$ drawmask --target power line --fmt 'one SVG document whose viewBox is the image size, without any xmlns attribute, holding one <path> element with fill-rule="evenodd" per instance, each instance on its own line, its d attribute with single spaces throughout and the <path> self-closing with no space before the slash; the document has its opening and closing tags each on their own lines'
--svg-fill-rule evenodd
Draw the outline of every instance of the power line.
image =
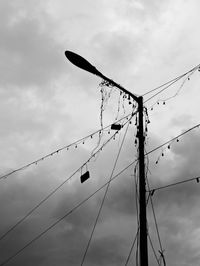
<svg viewBox="0 0 200 266">
<path fill-rule="evenodd" d="M 127 266 L 130 259 L 130 257 L 132 253 L 136 240 L 138 240 L 139 230 L 140 228 L 138 217 L 137 218 L 137 223 L 138 225 L 137 232 L 131 246 L 128 256 L 125 263 L 125 266 Z M 150 196 L 150 192 L 148 195 L 148 197 L 146 202 L 146 206 L 147 206 L 149 201 Z M 136 193 L 138 193 L 137 190 L 137 180 L 135 183 Z M 136 203 L 139 199 L 139 195 L 136 195 Z M 137 248 L 136 253 L 138 257 L 138 241 L 137 242 Z M 137 258 L 136 259 L 136 265 L 138 265 Z M 137 203 L 136 205 L 136 210 L 137 208 Z M 137 217 L 138 215 L 138 210 L 137 212 Z M 136 162 L 139 160 L 134 161 Z M 135 168 L 137 166 L 136 164 Z"/>
<path fill-rule="evenodd" d="M 155 247 L 154 249 L 153 243 L 149 234 L 148 235 L 149 241 L 153 252 L 156 260 L 158 264 L 159 265 L 160 265 L 159 260 L 156 254 Z"/>
<path fill-rule="evenodd" d="M 58 149 L 53 151 L 50 153 L 23 166 L 9 172 L 8 173 L 1 176 L 0 175 L 0 179 L 2 179 L 6 178 L 11 175 L 15 173 L 23 170 L 33 165 L 37 165 L 40 162 L 66 149 L 69 149 L 70 147 L 80 143 L 81 142 L 104 130 L 110 127 L 111 125 L 111 124 L 94 132 L 68 145 L 66 145 Z M 148 102 L 148 101 L 156 96 L 168 88 L 172 85 L 177 81 L 191 72 L 197 70 L 197 69 L 200 70 L 200 64 L 198 65 L 192 69 L 176 78 L 173 79 L 149 91 L 142 95 L 144 96 L 152 92 L 161 88 L 166 85 L 169 85 L 163 89 L 152 96 L 146 100 L 145 101 L 144 103 Z M 131 114 L 131 113 L 126 116 L 116 121 L 117 122 L 119 122 L 124 119 L 129 117 Z"/>
<path fill-rule="evenodd" d="M 98 153 L 101 152 L 102 148 L 104 148 L 116 135 L 119 131 L 119 130 L 111 136 L 95 153 L 93 153 L 91 157 L 83 164 L 71 175 L 66 179 L 58 186 L 54 189 L 42 200 L 34 207 L 23 217 L 8 230 L 0 237 L 0 241 L 7 235 L 12 231 L 20 224 L 26 219 L 39 207 L 45 202 L 54 194 L 66 183 L 78 172 Z M 123 124 L 125 125 L 129 122 L 132 117 Z"/>
<path fill-rule="evenodd" d="M 154 149 L 147 153 L 146 154 L 152 153 L 153 152 L 164 146 L 165 146 L 170 143 L 171 143 L 175 140 L 179 140 L 177 139 L 184 135 L 196 128 L 198 128 L 200 125 L 200 123 L 198 123 L 198 124 L 192 127 L 180 134 L 173 138 L 158 146 Z"/>
<path fill-rule="evenodd" d="M 117 131 L 113 136 L 96 151 L 86 162 L 73 173 L 70 177 L 65 180 L 57 187 L 51 192 L 41 201 L 34 207 L 23 217 L 8 230 L 0 237 L 0 241 L 26 219 L 39 207 L 45 202 L 54 194 L 66 183 L 81 169 L 89 162 L 94 155 L 100 151 L 101 151 L 102 147 L 106 145 L 117 133 Z M 172 139 L 158 146 L 150 151 L 145 153 L 145 156 L 159 149 L 169 143 L 181 136 L 185 134 L 199 126 L 200 124 L 197 124 L 197 125 L 180 134 Z M 122 170 L 122 172 L 124 171 L 134 164 L 137 160 L 137 159 L 132 162 L 126 167 Z M 127 122 L 126 120 L 126 122 L 125 125 Z"/>
<path fill-rule="evenodd" d="M 135 244 L 138 237 L 139 232 L 139 228 L 138 226 L 137 232 L 133 241 L 131 245 L 131 247 L 127 258 L 125 264 L 125 266 L 127 266 L 129 262 L 130 258 L 131 255 Z"/>
<path fill-rule="evenodd" d="M 173 84 L 177 81 L 179 80 L 190 73 L 197 70 L 198 68 L 199 70 L 200 64 L 199 64 L 193 68 L 192 69 L 177 77 L 172 79 L 169 81 L 153 89 L 148 91 L 141 96 L 145 96 L 167 85 L 169 85 L 167 88 Z M 149 97 L 148 101 L 150 99 Z"/>
<path fill-rule="evenodd" d="M 178 185 L 189 182 L 196 180 L 198 184 L 200 181 L 200 177 L 193 177 L 195 178 L 186 179 L 178 182 L 167 184 L 169 185 L 161 186 L 150 190 L 147 192 L 153 193 L 158 190 L 165 189 L 169 187 L 175 186 Z"/>
<path fill-rule="evenodd" d="M 82 205 L 92 197 L 98 192 L 102 189 L 109 183 L 113 181 L 115 179 L 125 171 L 136 162 L 139 160 L 137 159 L 136 159 L 124 168 L 113 177 L 112 178 L 112 179 L 107 182 L 97 190 L 89 196 L 84 200 L 77 205 L 71 210 L 66 214 L 50 226 L 29 242 L 22 248 L 13 255 L 6 260 L 2 263 L 1 262 L 0 266 L 6 265 L 5 264 L 11 260 L 24 250 L 26 248 L 45 234 L 51 229 L 55 226 L 61 221 Z M 153 189 L 146 192 L 152 192 L 157 190 L 166 188 L 171 186 L 180 184 L 191 181 L 196 179 L 197 181 L 198 177 L 194 177 L 196 178 L 193 178 L 178 182 L 164 186 Z M 178 138 L 176 137 L 172 139 L 146 153 L 145 156 L 152 153 L 153 152 L 165 145 L 174 139 Z M 178 136 L 182 135 L 187 133 L 196 127 L 197 127 L 197 125 L 179 135 Z"/>
<path fill-rule="evenodd" d="M 149 193 L 149 194 L 152 210 L 155 224 L 156 230 L 157 235 L 160 248 L 159 253 L 160 253 L 160 257 L 163 261 L 166 266 L 165 256 L 164 255 L 164 251 L 162 245 L 160 234 L 159 232 L 157 220 L 154 207 L 153 203 L 153 199 L 152 198 L 153 194 L 150 192 Z M 147 181 L 147 183 L 149 191 L 150 191 L 150 188 L 148 180 L 148 178 L 146 179 Z M 156 259 L 158 263 L 159 266 L 160 264 L 160 263 L 156 255 Z M 155 251 L 153 248 L 154 253 L 155 255 Z M 153 246 L 152 242 L 151 245 Z M 150 239 L 150 236 L 149 237 Z"/>
<path fill-rule="evenodd" d="M 10 257 L 0 264 L 0 266 L 2 266 L 6 264 L 14 258 L 24 250 L 35 242 L 48 232 L 50 230 L 54 227 L 64 219 L 71 214 L 77 209 L 80 207 L 97 193 L 105 187 L 119 176 L 126 170 L 131 166 L 129 165 L 123 169 L 113 177 L 107 182 L 94 192 L 91 194 L 89 196 L 79 203 L 73 208 L 69 211 L 63 216 L 55 222 L 48 227 L 34 238 L 30 241 L 23 247 L 17 251 L 17 252 L 10 256 Z M 131 165 L 133 164 L 132 162 Z"/>
<path fill-rule="evenodd" d="M 79 140 L 69 145 L 63 147 L 36 160 L 26 165 L 12 171 L 0 177 L 0 179 L 6 178 L 7 177 L 12 174 L 25 169 L 26 168 L 43 160 L 63 150 L 68 148 L 73 145 L 74 145 L 87 138 L 92 136 L 102 130 L 99 130 L 91 134 L 86 137 Z M 6 261 L 2 264 L 0 265 L 3 265 L 13 258 L 23 250 L 30 245 L 39 238 L 43 235 L 53 227 L 60 221 L 66 217 L 68 215 L 66 215 L 60 219 L 52 225 L 31 241 L 25 246 Z M 66 180 L 58 187 L 54 191 L 49 194 L 47 198 L 46 198 L 38 205 L 33 209 L 32 209 L 31 213 L 37 208 L 52 195 L 80 169 L 80 167 L 71 177 Z M 187 180 L 180 182 L 179 182 L 166 186 L 165 187 L 169 187 L 169 186 L 178 184 L 190 181 L 195 179 L 194 177 L 193 179 Z M 198 123 L 198 125 L 190 129 L 183 133 L 178 136 L 179 137 L 185 134 L 200 125 Z M 163 146 L 170 142 L 168 141 L 150 152 L 146 153 L 148 154 L 158 149 L 162 146 Z M 153 96 L 151 98 L 147 99 L 147 101 L 156 96 L 158 93 Z M 110 182 L 114 179 L 110 179 L 107 185 L 109 186 Z M 160 94 L 164 89 L 168 89 L 166 88 L 165 88 L 159 92 Z M 163 187 L 159 187 L 161 188 L 157 188 L 156 190 L 163 188 L 165 188 Z M 25 217 L 27 218 L 30 214 L 29 212 L 29 215 Z M 103 129 L 110 127 L 108 126 Z M 145 94 L 145 95 L 149 93 L 151 92 L 149 92 Z M 172 142 L 175 138 L 171 140 Z M 84 166 L 86 163 L 82 165 Z M 69 212 L 71 213 L 73 210 Z M 124 119 L 123 117 L 121 120 Z M 113 138 L 113 137 L 114 136 L 110 137 Z M 97 153 L 99 151 L 98 149 Z M 17 226 L 19 224 L 18 222 Z M 14 226 L 13 230 L 15 228 Z M 185 75 L 188 73 L 184 74 Z M 131 165 L 133 164 L 132 162 Z"/>
<path fill-rule="evenodd" d="M 109 189 L 110 183 L 110 182 L 109 182 L 106 187 L 106 189 L 103 197 L 102 200 L 99 210 L 97 214 L 93 228 L 91 232 L 91 234 L 85 250 L 81 263 L 81 266 L 83 265 L 89 248 L 91 242 L 97 225 L 97 223 L 99 219 L 101 212 L 103 208 L 104 203 Z M 120 155 L 127 133 L 129 126 L 129 122 L 128 124 L 125 132 L 119 149 L 114 165 L 110 176 L 109 181 L 111 181 L 112 178 L 118 161 Z"/>
<path fill-rule="evenodd" d="M 70 147 L 75 146 L 79 144 L 87 139 L 91 138 L 98 133 L 102 132 L 102 130 L 105 130 L 109 128 L 112 124 L 109 125 L 92 133 L 72 143 L 68 145 L 66 145 L 60 148 L 49 153 L 44 156 L 29 163 L 24 165 L 24 166 L 17 168 L 1 176 L 0 175 L 0 179 L 4 179 L 11 175 L 20 171 L 24 170 L 33 165 L 37 165 L 39 162 L 43 161 L 49 157 L 53 156 L 53 155 L 57 154 L 62 151 L 67 149 L 67 151 Z M 128 114 L 128 115 L 116 121 L 115 123 L 119 122 L 127 118 L 133 114 Z"/>
<path fill-rule="evenodd" d="M 68 145 L 66 145 L 58 149 L 51 152 L 46 155 L 27 164 L 23 166 L 13 170 L 4 175 L 0 176 L 0 179 L 2 179 L 6 178 L 11 175 L 15 173 L 23 170 L 33 165 L 37 165 L 40 162 L 66 149 L 68 149 L 72 146 L 76 145 L 85 140 L 92 137 L 94 135 L 101 132 L 111 126 L 111 124 L 94 132 L 72 143 Z M 200 64 L 198 65 L 189 71 L 181 75 L 180 76 L 169 81 L 160 86 L 149 91 L 142 95 L 144 96 L 152 92 L 161 88 L 166 85 L 169 85 L 163 89 L 146 100 L 145 101 L 144 103 L 148 102 L 148 101 L 156 96 L 168 88 L 172 85 L 177 81 L 186 75 L 193 71 L 198 70 L 196 69 L 200 70 Z M 129 117 L 132 114 L 128 114 L 128 115 L 116 121 L 117 122 L 119 122 L 124 119 Z"/>
<path fill-rule="evenodd" d="M 159 232 L 157 220 L 154 207 L 153 202 L 152 195 L 153 194 L 149 193 L 150 197 L 150 199 L 152 210 L 153 215 L 156 229 L 157 234 L 160 248 L 161 252 L 163 252 L 163 248 L 162 246 L 160 234 Z M 147 183 L 149 191 L 150 191 L 150 188 L 149 183 L 147 178 L 146 181 L 147 179 Z"/>
<path fill-rule="evenodd" d="M 2 179 L 6 178 L 11 175 L 15 173 L 23 170 L 33 165 L 37 165 L 37 163 L 38 163 L 62 151 L 62 150 L 69 149 L 70 147 L 75 145 L 81 142 L 86 139 L 91 137 L 96 134 L 110 127 L 111 125 L 111 124 L 94 132 L 68 145 L 66 145 L 58 149 L 51 152 L 44 156 L 23 166 L 13 170 L 4 175 L 0 176 L 0 179 Z M 163 89 L 146 100 L 145 101 L 144 103 L 148 102 L 148 101 L 156 96 L 165 90 L 179 80 L 190 73 L 191 73 L 197 70 L 197 68 L 200 72 L 200 64 L 199 64 L 193 68 L 185 73 L 163 84 L 149 91 L 142 95 L 142 96 L 146 96 L 146 95 L 151 93 L 161 88 L 166 85 L 169 85 Z M 119 122 L 124 119 L 130 116 L 132 114 L 128 114 L 128 115 L 116 121 L 117 122 Z"/>
</svg>

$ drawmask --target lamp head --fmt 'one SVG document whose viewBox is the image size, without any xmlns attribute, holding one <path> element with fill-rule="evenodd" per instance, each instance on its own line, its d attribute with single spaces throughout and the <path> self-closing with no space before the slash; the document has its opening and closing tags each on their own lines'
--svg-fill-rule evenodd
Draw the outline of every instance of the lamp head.
<svg viewBox="0 0 200 266">
<path fill-rule="evenodd" d="M 82 69 L 98 76 L 102 77 L 102 74 L 91 64 L 85 59 L 79 55 L 73 52 L 69 51 L 65 51 L 65 55 L 70 62 L 76 66 Z"/>
</svg>

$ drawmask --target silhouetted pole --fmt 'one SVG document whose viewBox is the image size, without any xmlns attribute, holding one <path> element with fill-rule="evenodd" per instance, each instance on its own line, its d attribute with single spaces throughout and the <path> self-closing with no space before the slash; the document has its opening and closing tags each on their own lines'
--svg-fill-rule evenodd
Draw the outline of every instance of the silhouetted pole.
<svg viewBox="0 0 200 266">
<path fill-rule="evenodd" d="M 146 206 L 146 184 L 144 154 L 144 144 L 145 136 L 144 138 L 143 111 L 143 97 L 138 97 L 138 105 L 139 121 L 138 130 L 139 150 L 139 211 L 140 231 L 140 239 L 139 243 L 140 249 L 140 265 L 143 266 L 148 266 L 148 254 L 147 233 L 147 227 Z"/>
<path fill-rule="evenodd" d="M 148 266 L 148 256 L 147 233 L 147 229 L 146 206 L 146 189 L 145 172 L 144 149 L 144 139 L 143 110 L 143 97 L 138 97 L 127 90 L 112 80 L 105 76 L 100 72 L 92 65 L 85 59 L 79 55 L 74 53 L 70 51 L 66 51 L 65 54 L 69 61 L 78 67 L 93 74 L 98 76 L 107 81 L 112 85 L 118 88 L 122 91 L 127 94 L 135 100 L 138 104 L 138 112 L 139 116 L 138 131 L 139 153 L 139 210 L 140 232 L 140 239 L 139 243 L 140 251 L 140 266 Z"/>
</svg>

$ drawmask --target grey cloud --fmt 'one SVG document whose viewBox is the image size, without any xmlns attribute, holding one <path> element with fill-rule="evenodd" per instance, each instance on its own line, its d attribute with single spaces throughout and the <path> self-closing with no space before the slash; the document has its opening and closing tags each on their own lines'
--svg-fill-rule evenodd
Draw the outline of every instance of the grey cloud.
<svg viewBox="0 0 200 266">
<path fill-rule="evenodd" d="M 95 56 L 96 60 L 97 60 L 97 64 L 104 68 L 106 72 L 109 70 L 110 74 L 114 75 L 117 73 L 121 72 L 124 74 L 131 66 L 133 70 L 135 65 L 136 68 L 136 63 L 139 55 L 138 52 L 139 49 L 141 54 L 144 47 L 144 39 L 140 36 L 130 36 L 130 33 L 125 31 L 126 32 L 100 32 L 94 36 L 91 42 L 93 43 L 94 49 L 99 56 Z"/>
<path fill-rule="evenodd" d="M 124 240 L 116 236 L 108 236 L 110 237 L 105 237 L 101 239 L 94 240 L 94 242 L 91 246 L 91 248 L 89 252 L 88 253 L 88 257 L 87 261 L 88 265 L 93 265 L 97 266 L 102 265 L 108 265 L 112 266 L 117 265 L 122 265 L 124 261 L 124 257 L 122 253 L 122 249 Z"/>
<path fill-rule="evenodd" d="M 1 61 L 0 65 L 1 81 L 1 86 L 10 85 L 21 86 L 45 84 L 53 80 L 60 75 L 64 66 L 64 56 L 62 48 L 55 40 L 52 35 L 51 29 L 48 27 L 42 27 L 42 22 L 28 12 L 26 13 L 26 6 L 20 6 L 10 3 L 4 11 L 3 21 L 1 22 L 0 31 L 1 38 L 0 47 L 0 53 Z M 24 11 L 25 14 L 21 18 L 17 18 L 15 23 L 11 23 L 18 14 L 19 13 Z M 3 2 L 1 6 L 5 3 Z"/>
<path fill-rule="evenodd" d="M 200 216 L 198 207 L 200 200 L 199 194 L 200 190 L 199 184 L 194 179 L 194 181 L 161 190 L 155 191 L 153 198 L 154 206 L 157 216 L 157 220 L 160 230 L 160 234 L 164 244 L 164 249 L 166 249 L 166 259 L 168 263 L 173 263 L 173 265 L 198 265 L 200 256 L 197 251 L 198 249 L 192 235 L 199 229 L 199 218 Z M 156 167 L 161 169 L 153 176 L 155 188 L 198 176 L 200 172 L 199 163 L 199 155 L 200 141 L 198 129 L 190 133 L 181 138 L 179 142 L 171 145 L 171 150 L 173 159 L 167 159 L 167 154 Z M 151 215 L 149 217 L 149 223 L 151 224 L 151 228 L 154 228 Z M 167 181 L 163 178 L 167 176 Z M 194 246 L 190 246 L 192 242 Z"/>
<path fill-rule="evenodd" d="M 25 1 L 17 1 L 24 4 L 12 6 L 10 3 L 0 7 L 2 23 L 0 27 L 1 39 L 0 43 L 1 69 L 2 75 L 1 80 L 2 90 L 12 88 L 16 95 L 4 97 L 5 105 L 1 104 L 1 121 L 5 125 L 1 127 L 1 147 L 2 151 L 1 160 L 2 168 L 15 162 L 23 162 L 37 153 L 44 153 L 49 146 L 55 146 L 57 141 L 63 143 L 75 134 L 81 124 L 76 124 L 67 117 L 53 97 L 41 100 L 40 104 L 47 109 L 28 108 L 27 102 L 23 109 L 19 107 L 20 103 L 25 103 L 16 92 L 16 87 L 46 85 L 61 73 L 63 69 L 67 67 L 61 45 L 55 41 L 48 25 L 44 25 L 38 17 L 36 5 L 32 16 L 28 17 L 29 9 L 23 15 Z M 195 181 L 187 184 L 178 186 L 161 191 L 156 191 L 153 198 L 159 226 L 166 253 L 167 265 L 185 265 L 195 266 L 199 264 L 198 243 L 194 241 L 194 235 L 198 235 L 199 221 L 200 215 L 198 210 L 199 202 L 199 186 Z M 135 231 L 126 221 L 130 219 L 136 220 L 135 215 L 135 199 L 133 178 L 129 172 L 111 185 L 95 235 L 86 260 L 86 265 L 123 265 L 130 247 L 127 236 L 131 238 Z M 91 199 L 88 203 L 72 214 L 13 260 L 9 265 L 52 265 L 79 265 L 89 237 L 102 197 L 102 192 Z M 87 149 L 79 149 L 80 155 L 73 153 L 48 162 L 43 166 L 13 176 L 6 180 L 7 184 L 0 186 L 1 212 L 0 228 L 2 233 L 8 228 L 10 224 L 23 214 L 61 179 L 65 170 L 73 170 L 88 154 Z M 1 260 L 12 254 L 50 224 L 58 219 L 96 188 L 95 182 L 82 185 L 75 182 L 54 197 L 4 241 L 0 243 L 2 254 Z M 116 80 L 117 81 L 132 69 L 133 65 L 139 62 L 141 54 L 146 52 L 144 42 L 149 39 L 145 32 L 137 38 L 126 32 L 105 32 L 89 37 L 94 47 L 95 58 L 94 63 L 101 66 L 105 64 L 110 73 L 120 75 Z M 172 145 L 171 156 L 162 158 L 157 167 L 151 166 L 152 182 L 155 187 L 169 183 L 169 178 L 172 182 L 199 175 L 199 151 L 200 145 L 198 134 L 193 134 L 187 137 L 182 138 L 179 143 Z M 159 8 L 163 5 L 158 1 L 154 1 L 150 4 L 143 1 L 146 10 L 140 12 L 140 19 L 154 19 L 160 13 Z M 94 175 L 99 178 L 103 173 L 102 169 L 108 168 L 112 154 L 107 150 L 109 154 L 103 157 L 103 162 Z M 83 78 L 76 82 L 69 80 L 70 86 L 72 84 L 91 87 L 84 73 Z M 154 242 L 157 243 L 157 239 L 154 235 L 152 218 L 149 214 L 149 222 Z M 130 150 L 122 160 L 130 162 L 133 157 Z M 62 171 L 62 176 L 56 179 L 55 174 Z M 155 135 L 153 141 L 157 145 L 159 140 Z M 128 14 L 133 17 L 132 8 Z M 11 18 L 19 20 L 11 23 Z M 68 130 L 72 124 L 74 129 Z M 151 256 L 150 261 L 154 264 Z"/>
<path fill-rule="evenodd" d="M 155 192 L 153 199 L 155 204 L 155 209 L 162 239 L 166 250 L 166 259 L 169 264 L 173 261 L 176 266 L 180 260 L 183 266 L 185 261 L 193 265 L 197 262 L 199 258 L 194 247 L 189 249 L 190 238 L 186 243 L 185 238 L 188 234 L 184 226 L 190 225 L 191 230 L 195 230 L 193 226 L 198 226 L 199 215 L 197 209 L 199 200 L 198 193 L 198 187 L 192 183 L 188 186 L 178 186 L 168 190 Z M 80 261 L 87 243 L 102 197 L 102 193 L 92 198 L 87 204 L 73 213 L 46 236 L 38 242 L 37 246 L 33 245 L 26 253 L 13 260 L 13 265 L 19 265 L 16 263 L 26 261 L 28 257 L 33 261 L 38 260 L 38 265 L 48 264 L 52 256 L 52 265 L 68 263 L 71 265 L 77 265 Z M 121 238 L 117 232 L 117 227 L 114 222 L 128 215 L 130 218 L 133 213 L 134 200 L 133 187 L 130 189 L 130 183 L 134 180 L 127 180 L 124 176 L 119 179 L 120 181 L 111 187 L 104 207 L 103 212 L 98 224 L 107 236 L 99 237 L 95 235 L 86 259 L 88 265 L 108 265 L 121 265 L 125 260 L 130 247 L 127 243 L 126 237 Z M 53 205 L 52 213 L 50 215 L 54 221 L 64 215 L 66 211 L 71 209 L 75 204 L 83 199 L 94 188 L 92 184 L 80 188 L 74 183 L 73 190 L 67 189 L 63 195 L 57 199 L 57 203 Z M 184 146 L 179 150 L 172 150 L 183 157 L 187 157 L 190 162 L 190 157 L 194 155 L 191 153 L 185 154 L 191 143 L 191 138 L 188 139 L 176 145 Z M 113 231 L 112 232 L 105 226 L 108 221 L 113 224 Z M 194 134 L 192 139 L 192 143 L 198 143 L 199 136 Z M 24 228 L 22 232 L 31 231 L 31 226 L 34 221 L 33 219 L 29 226 Z M 187 164 L 179 164 L 175 172 L 178 173 L 184 165 L 187 169 Z M 167 170 L 168 166 L 167 161 L 161 171 Z M 187 259 L 183 258 L 183 254 L 188 250 Z M 18 240 L 21 244 L 25 242 L 23 238 Z M 149 224 L 153 227 L 151 218 L 149 218 Z M 42 247 L 42 251 L 38 253 L 38 247 Z M 183 177 L 180 173 L 176 180 Z M 153 239 L 156 244 L 157 240 L 154 235 Z M 42 221 L 42 217 L 38 220 L 38 224 Z M 12 243 L 16 247 L 16 240 Z M 150 261 L 154 260 L 150 255 Z M 198 152 L 198 144 L 196 147 Z M 175 247 L 177 251 L 174 253 Z M 7 245 L 7 250 L 10 252 Z M 109 221 L 111 215 L 112 219 Z"/>
</svg>

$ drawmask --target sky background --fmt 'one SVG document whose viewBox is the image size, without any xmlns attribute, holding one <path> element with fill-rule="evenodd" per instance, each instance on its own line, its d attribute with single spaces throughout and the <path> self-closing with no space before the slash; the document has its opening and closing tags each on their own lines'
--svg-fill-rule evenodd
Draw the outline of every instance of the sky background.
<svg viewBox="0 0 200 266">
<path fill-rule="evenodd" d="M 101 98 L 99 78 L 77 68 L 68 61 L 63 52 L 70 50 L 82 55 L 106 75 L 137 95 L 141 95 L 186 72 L 200 63 L 199 49 L 200 45 L 199 31 L 200 19 L 199 14 L 200 4 L 198 0 L 161 1 L 157 0 L 108 0 L 56 0 L 18 0 L 12 1 L 0 0 L 0 169 L 1 176 L 91 134 L 101 128 L 100 120 Z M 30 210 L 78 169 L 90 158 L 92 150 L 98 145 L 98 134 L 79 142 L 76 149 L 74 145 L 22 171 L 17 172 L 0 181 L 0 237 Z M 0 263 L 4 262 L 34 238 L 109 180 L 117 154 L 125 132 L 124 128 L 107 146 L 79 171 L 27 219 L 0 241 Z M 194 181 L 188 183 L 155 192 L 153 198 L 154 206 L 167 265 L 178 266 L 195 266 L 200 264 L 200 186 Z M 113 266 L 124 265 L 137 229 L 137 219 L 133 167 L 131 167 L 111 183 L 84 265 L 93 266 L 105 265 Z M 11 266 L 26 265 L 49 266 L 80 265 L 103 195 L 103 189 L 43 236 L 6 264 Z M 146 150 L 149 151 L 199 123 L 200 72 L 196 71 L 180 90 L 183 79 L 146 103 L 149 115 L 148 133 Z M 148 178 L 152 189 L 157 187 L 200 175 L 200 130 L 196 129 L 170 144 L 170 151 L 166 146 L 149 155 L 149 165 Z M 122 118 L 132 111 L 127 99 L 124 100 L 117 90 L 112 90 L 103 115 L 104 126 L 113 123 L 117 117 Z M 129 127 L 114 174 L 118 172 L 136 159 L 135 135 L 136 130 L 134 117 Z M 159 246 L 150 204 L 148 210 L 149 233 L 158 256 Z M 89 169 L 91 178 L 83 184 L 80 183 L 80 174 Z M 157 265 L 150 244 L 149 257 L 150 265 Z M 135 265 L 135 248 L 128 265 Z M 108 131 L 104 131 L 102 141 L 106 141 L 111 135 Z M 145 101 L 152 95 L 145 95 Z"/>
</svg>

